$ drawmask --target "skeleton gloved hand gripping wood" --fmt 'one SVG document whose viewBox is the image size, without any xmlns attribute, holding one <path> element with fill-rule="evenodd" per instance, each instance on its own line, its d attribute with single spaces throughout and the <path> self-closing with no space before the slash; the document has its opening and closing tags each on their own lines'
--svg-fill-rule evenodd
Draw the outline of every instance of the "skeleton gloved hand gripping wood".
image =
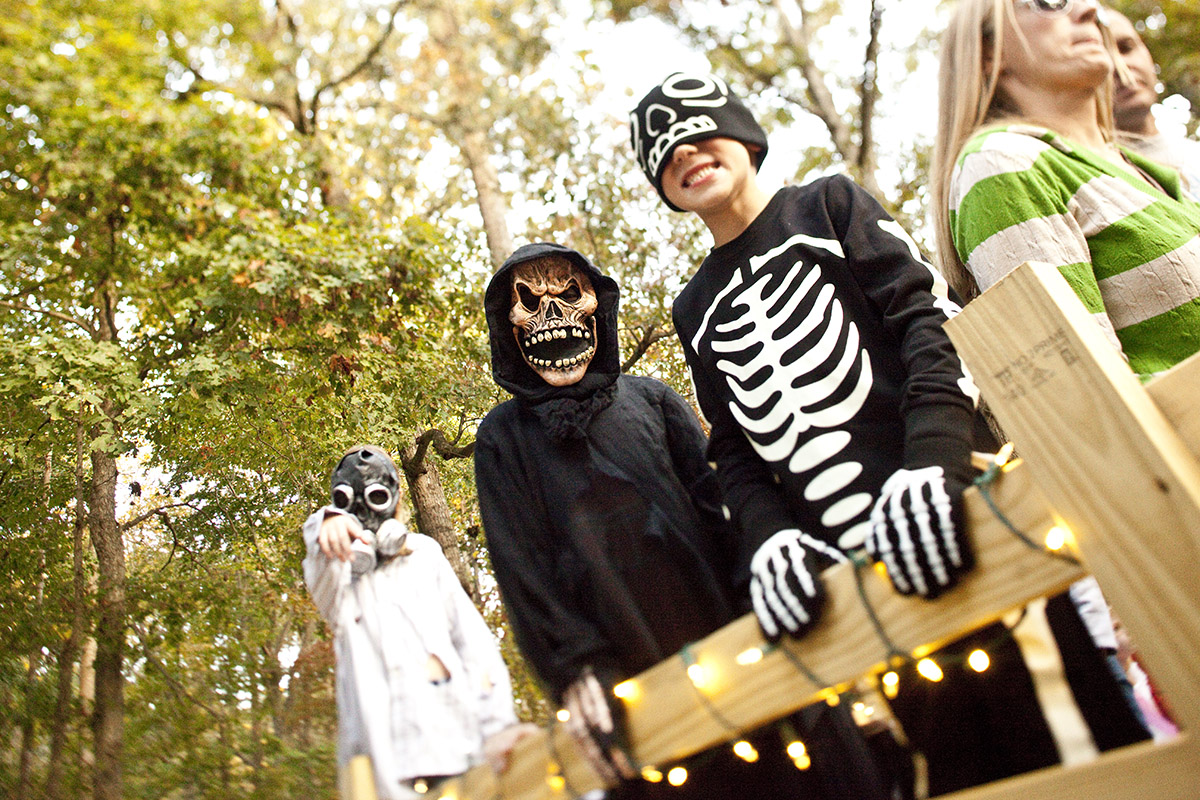
<svg viewBox="0 0 1200 800">
<path fill-rule="evenodd" d="M 903 595 L 917 594 L 932 600 L 955 585 L 960 577 L 974 565 L 973 552 L 965 533 L 961 495 L 969 483 L 968 479 L 938 465 L 918 468 L 897 470 L 885 483 L 871 513 L 871 527 L 866 542 L 868 552 L 873 559 L 884 564 L 895 589 Z"/>
<path fill-rule="evenodd" d="M 803 636 L 817 621 L 826 599 L 825 591 L 820 575 L 820 552 L 832 561 L 839 562 L 847 560 L 841 552 L 794 528 L 777 531 L 755 551 L 750 563 L 751 579 L 750 589 L 752 605 L 762 631 L 769 640 L 776 642 L 785 632 L 795 637 Z"/>
</svg>

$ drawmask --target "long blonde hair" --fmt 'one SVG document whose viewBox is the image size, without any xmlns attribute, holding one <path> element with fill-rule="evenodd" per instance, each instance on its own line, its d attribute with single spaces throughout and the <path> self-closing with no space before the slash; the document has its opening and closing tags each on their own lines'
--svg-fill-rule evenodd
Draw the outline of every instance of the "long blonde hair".
<svg viewBox="0 0 1200 800">
<path fill-rule="evenodd" d="M 966 143 L 983 127 L 1018 122 L 1046 125 L 1037 120 L 1023 116 L 998 85 L 1003 62 L 1003 32 L 1006 25 L 1012 25 L 1023 44 L 1028 47 L 1013 19 L 1012 0 L 959 0 L 942 39 L 938 82 L 939 100 L 938 128 L 931 168 L 933 211 L 939 266 L 949 283 L 966 301 L 979 294 L 978 285 L 962 262 L 954 245 L 949 219 L 950 184 L 956 163 Z M 1106 141 L 1115 141 L 1112 105 L 1113 84 L 1111 73 L 1095 93 L 1097 122 Z M 1124 67 L 1107 26 L 1100 24 L 1102 36 L 1119 69 Z"/>
</svg>

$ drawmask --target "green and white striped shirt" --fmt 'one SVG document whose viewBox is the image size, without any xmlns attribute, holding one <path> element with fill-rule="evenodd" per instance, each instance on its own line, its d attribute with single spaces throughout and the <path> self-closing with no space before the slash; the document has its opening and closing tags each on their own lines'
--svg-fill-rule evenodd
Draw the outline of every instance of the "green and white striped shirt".
<svg viewBox="0 0 1200 800">
<path fill-rule="evenodd" d="M 1055 264 L 1136 373 L 1144 377 L 1161 372 L 1200 350 L 1200 205 L 1182 190 L 1177 172 L 1126 150 L 1128 159 L 1162 186 L 1162 192 L 1083 147 L 1076 146 L 1049 130 L 1025 124 L 981 131 L 965 147 L 952 178 L 949 201 L 951 231 L 958 255 L 984 291 L 1020 264 L 1031 261 Z"/>
</svg>

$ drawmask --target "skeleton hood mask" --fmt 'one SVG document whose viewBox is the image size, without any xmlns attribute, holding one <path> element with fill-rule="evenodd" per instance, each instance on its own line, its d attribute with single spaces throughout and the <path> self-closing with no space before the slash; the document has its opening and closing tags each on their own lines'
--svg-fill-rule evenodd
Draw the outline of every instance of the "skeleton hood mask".
<svg viewBox="0 0 1200 800">
<path fill-rule="evenodd" d="M 394 517 L 398 501 L 399 479 L 397 468 L 391 458 L 380 448 L 369 445 L 352 448 L 343 456 L 331 475 L 331 498 L 334 506 L 355 516 L 364 528 L 376 533 L 384 521 Z"/>
<path fill-rule="evenodd" d="M 573 250 L 549 242 L 522 246 L 509 257 L 492 278 L 485 293 L 485 308 L 491 344 L 493 377 L 499 385 L 525 401 L 536 403 L 552 399 L 582 399 L 615 382 L 620 370 L 617 337 L 618 290 L 615 281 L 601 273 L 585 256 Z"/>
</svg>

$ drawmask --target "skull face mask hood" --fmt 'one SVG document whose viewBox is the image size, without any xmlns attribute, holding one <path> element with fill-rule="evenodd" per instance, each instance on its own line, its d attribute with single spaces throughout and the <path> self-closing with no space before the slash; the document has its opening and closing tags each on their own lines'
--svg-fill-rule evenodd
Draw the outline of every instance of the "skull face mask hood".
<svg viewBox="0 0 1200 800">
<path fill-rule="evenodd" d="M 485 308 L 491 348 L 493 379 L 501 386 L 523 400 L 533 403 L 560 398 L 583 398 L 615 382 L 620 370 L 617 336 L 618 288 L 614 280 L 604 275 L 583 254 L 551 242 L 523 245 L 512 254 L 492 277 L 485 294 Z M 514 330 L 516 326 L 511 316 L 514 310 L 513 272 L 520 265 L 546 256 L 564 259 L 585 274 L 596 296 L 596 306 L 586 327 L 595 330 L 595 352 L 582 379 L 568 385 L 553 386 L 529 364 L 526 358 L 531 352 L 523 353 Z"/>
</svg>

